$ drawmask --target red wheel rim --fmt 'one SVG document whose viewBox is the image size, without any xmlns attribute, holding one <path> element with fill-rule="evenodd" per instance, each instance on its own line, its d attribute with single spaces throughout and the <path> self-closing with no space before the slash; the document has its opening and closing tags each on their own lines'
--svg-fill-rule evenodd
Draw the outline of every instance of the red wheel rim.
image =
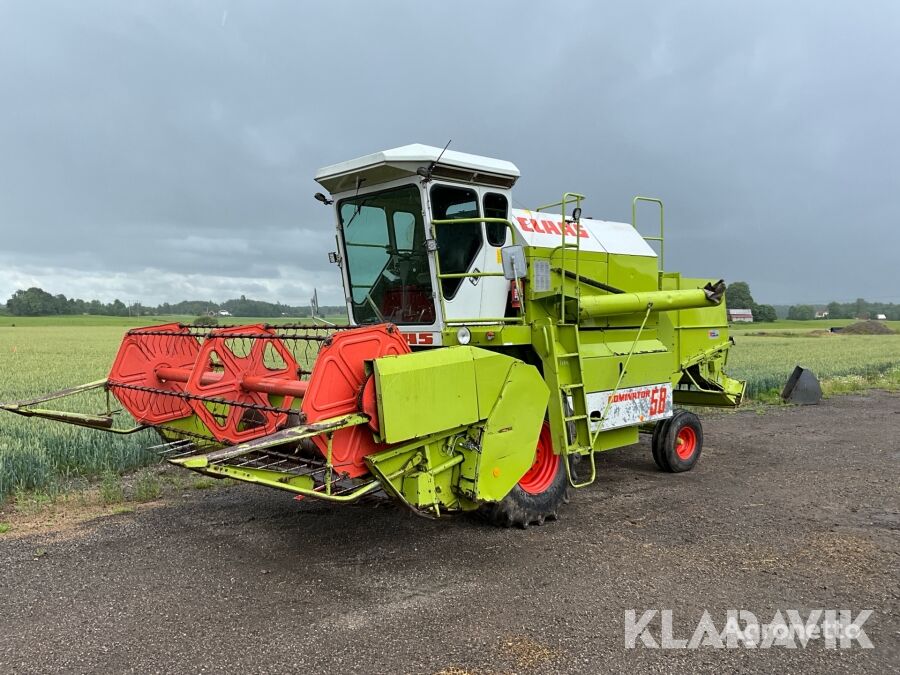
<svg viewBox="0 0 900 675">
<path fill-rule="evenodd" d="M 676 453 L 679 458 L 683 460 L 687 460 L 694 454 L 697 443 L 697 436 L 695 431 L 692 427 L 684 426 L 678 433 L 676 439 Z"/>
<path fill-rule="evenodd" d="M 553 453 L 552 440 L 549 425 L 544 423 L 539 436 L 534 462 L 532 466 L 520 480 L 518 484 L 525 492 L 534 495 L 542 494 L 553 484 L 560 466 L 560 456 Z"/>
</svg>

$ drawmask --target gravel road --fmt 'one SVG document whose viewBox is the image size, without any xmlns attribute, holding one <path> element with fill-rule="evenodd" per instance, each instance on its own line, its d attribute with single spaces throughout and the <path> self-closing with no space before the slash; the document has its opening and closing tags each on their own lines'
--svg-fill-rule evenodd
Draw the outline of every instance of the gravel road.
<svg viewBox="0 0 900 675">
<path fill-rule="evenodd" d="M 65 532 L 0 537 L 0 672 L 161 672 L 522 673 L 631 671 L 712 671 L 898 672 L 900 656 L 900 394 L 874 393 L 833 398 L 816 407 L 749 410 L 706 417 L 704 455 L 694 472 L 674 476 L 657 472 L 646 443 L 598 457 L 599 483 L 577 492 L 558 522 L 525 531 L 494 529 L 467 517 L 426 521 L 390 504 L 331 507 L 248 486 L 191 492 L 149 509 L 96 519 Z M 826 649 L 822 638 L 798 649 L 658 649 L 625 647 L 626 610 L 672 610 L 675 638 L 690 638 L 705 609 L 718 629 L 724 628 L 727 609 L 749 610 L 765 623 L 779 610 L 797 609 L 803 617 L 815 609 L 875 610 L 863 627 L 874 648 Z M 648 635 L 659 643 L 662 623 L 658 614 L 650 623 Z"/>
</svg>

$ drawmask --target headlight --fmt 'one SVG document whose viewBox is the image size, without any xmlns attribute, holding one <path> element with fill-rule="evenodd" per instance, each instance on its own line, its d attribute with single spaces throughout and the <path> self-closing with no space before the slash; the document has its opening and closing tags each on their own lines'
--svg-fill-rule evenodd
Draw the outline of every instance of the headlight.
<svg viewBox="0 0 900 675">
<path fill-rule="evenodd" d="M 467 345 L 471 340 L 471 334 L 470 330 L 466 327 L 462 327 L 458 329 L 457 334 L 456 333 L 458 343 L 462 345 Z"/>
</svg>

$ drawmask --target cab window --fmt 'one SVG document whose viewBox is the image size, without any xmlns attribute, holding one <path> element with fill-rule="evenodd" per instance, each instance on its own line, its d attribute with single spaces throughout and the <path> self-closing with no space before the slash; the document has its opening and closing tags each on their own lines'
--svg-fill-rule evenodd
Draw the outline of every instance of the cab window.
<svg viewBox="0 0 900 675">
<path fill-rule="evenodd" d="M 495 193 L 486 193 L 483 198 L 483 209 L 485 218 L 495 218 L 508 219 L 508 201 L 505 195 Z M 506 225 L 502 223 L 485 223 L 485 232 L 487 241 L 490 246 L 497 247 L 501 247 L 506 245 L 508 229 Z"/>
<path fill-rule="evenodd" d="M 398 324 L 432 324 L 435 319 L 433 291 L 427 257 L 420 192 L 416 186 L 405 186 L 346 199 L 338 205 L 344 242 L 348 277 L 351 293 L 353 318 L 357 324 L 375 323 L 387 321 Z"/>
<path fill-rule="evenodd" d="M 436 236 L 440 268 L 441 273 L 450 274 L 464 273 L 469 271 L 482 247 L 482 232 L 481 223 L 461 223 L 455 224 L 434 225 Z M 431 200 L 432 212 L 434 220 L 474 218 L 479 217 L 478 197 L 475 190 L 436 184 L 431 190 Z M 465 278 L 441 279 L 442 291 L 445 299 L 450 300 L 455 296 Z"/>
</svg>

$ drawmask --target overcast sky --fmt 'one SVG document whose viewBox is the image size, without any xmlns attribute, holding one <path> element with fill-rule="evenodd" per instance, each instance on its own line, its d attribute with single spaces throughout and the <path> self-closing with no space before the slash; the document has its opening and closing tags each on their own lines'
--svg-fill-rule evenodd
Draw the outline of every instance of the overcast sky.
<svg viewBox="0 0 900 675">
<path fill-rule="evenodd" d="M 161 2 L 0 0 L 0 303 L 16 289 L 34 285 L 71 296 L 152 303 L 240 296 L 304 305 L 317 285 L 322 303 L 340 302 L 339 276 L 325 256 L 333 247 L 333 215 L 312 198 L 317 167 L 415 141 L 511 160 L 523 173 L 513 197 L 523 207 L 556 200 L 565 189 L 587 193 L 586 216 L 628 221 L 632 194 L 659 195 L 666 203 L 667 267 L 687 274 L 748 281 L 758 301 L 774 303 L 849 300 L 859 296 L 900 302 L 900 6 L 898 2 L 476 2 Z"/>
</svg>

